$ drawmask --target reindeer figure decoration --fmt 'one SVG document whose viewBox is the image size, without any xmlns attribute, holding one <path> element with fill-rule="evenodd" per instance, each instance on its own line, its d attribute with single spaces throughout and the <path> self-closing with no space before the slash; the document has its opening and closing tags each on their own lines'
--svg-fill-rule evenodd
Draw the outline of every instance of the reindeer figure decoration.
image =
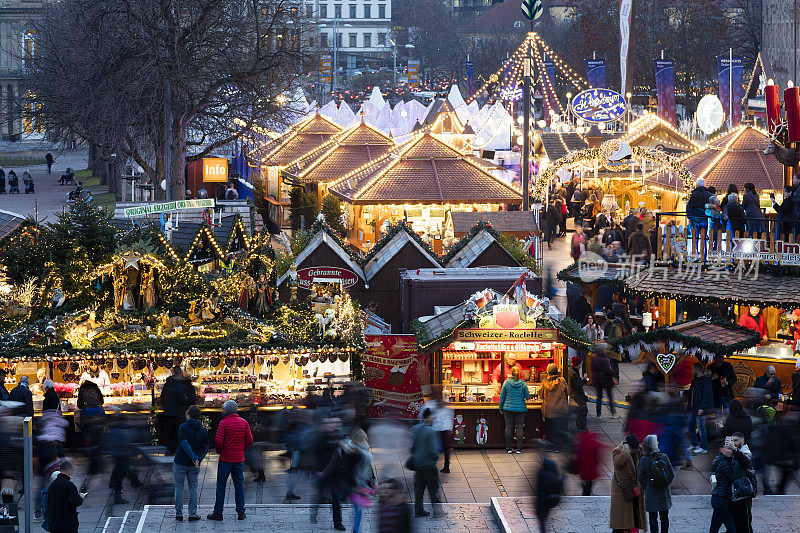
<svg viewBox="0 0 800 533">
<path fill-rule="evenodd" d="M 797 149 L 787 147 L 788 141 L 788 128 L 785 120 L 781 120 L 770 137 L 770 145 L 762 152 L 766 155 L 772 154 L 779 162 L 785 166 L 795 168 L 800 162 L 800 156 Z"/>
</svg>

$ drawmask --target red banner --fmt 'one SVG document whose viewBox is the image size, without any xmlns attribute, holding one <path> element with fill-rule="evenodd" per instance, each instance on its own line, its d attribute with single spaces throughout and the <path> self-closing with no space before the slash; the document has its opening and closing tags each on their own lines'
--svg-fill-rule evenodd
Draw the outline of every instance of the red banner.
<svg viewBox="0 0 800 533">
<path fill-rule="evenodd" d="M 365 386 L 369 388 L 372 394 L 371 413 L 372 417 L 416 418 L 424 402 L 421 389 L 423 384 L 428 384 L 430 373 L 430 356 L 419 353 L 415 335 L 402 335 L 365 335 L 366 349 L 362 357 Z"/>
</svg>

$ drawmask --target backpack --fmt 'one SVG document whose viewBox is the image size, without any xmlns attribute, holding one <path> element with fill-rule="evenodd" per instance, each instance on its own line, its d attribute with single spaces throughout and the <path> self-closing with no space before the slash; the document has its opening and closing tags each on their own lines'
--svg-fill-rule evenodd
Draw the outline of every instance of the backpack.
<svg viewBox="0 0 800 533">
<path fill-rule="evenodd" d="M 49 516 L 49 485 L 41 490 L 42 508 L 42 515 L 43 521 L 41 527 L 46 531 L 50 531 Z"/>
<path fill-rule="evenodd" d="M 650 477 L 651 482 L 655 488 L 663 489 L 669 486 L 674 476 L 668 464 L 665 455 L 660 453 L 655 455 L 651 462 Z"/>
</svg>

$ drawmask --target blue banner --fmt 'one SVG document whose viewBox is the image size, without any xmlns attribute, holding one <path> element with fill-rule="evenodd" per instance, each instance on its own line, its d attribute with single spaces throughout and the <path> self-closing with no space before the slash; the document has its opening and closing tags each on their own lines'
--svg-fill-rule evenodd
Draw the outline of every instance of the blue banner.
<svg viewBox="0 0 800 533">
<path fill-rule="evenodd" d="M 739 123 L 741 118 L 741 113 L 743 66 L 743 60 L 741 57 L 733 56 L 731 69 L 731 58 L 728 56 L 717 57 L 718 61 L 719 89 L 719 96 L 726 118 L 730 118 L 732 127 L 736 127 Z"/>
<path fill-rule="evenodd" d="M 655 71 L 657 95 L 657 102 L 658 116 L 673 126 L 676 126 L 676 111 L 675 94 L 674 71 L 674 61 L 669 60 L 655 59 Z"/>
<path fill-rule="evenodd" d="M 606 88 L 605 77 L 605 59 L 587 59 L 586 61 L 587 77 L 588 83 L 591 88 Z"/>
</svg>

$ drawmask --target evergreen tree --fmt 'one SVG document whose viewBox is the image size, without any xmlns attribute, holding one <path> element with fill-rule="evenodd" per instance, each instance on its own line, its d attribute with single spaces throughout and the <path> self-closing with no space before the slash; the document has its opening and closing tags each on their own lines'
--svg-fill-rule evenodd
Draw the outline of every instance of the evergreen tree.
<svg viewBox="0 0 800 533">
<path fill-rule="evenodd" d="M 66 265 L 71 258 L 73 248 L 77 247 L 83 249 L 92 265 L 99 265 L 116 248 L 115 229 L 108 221 L 110 217 L 99 209 L 80 198 L 70 204 L 70 208 L 57 215 L 57 222 L 50 224 L 49 231 L 51 235 L 52 242 L 56 244 L 53 248 L 53 261 L 59 265 Z"/>
<path fill-rule="evenodd" d="M 342 237 L 346 237 L 346 229 L 342 221 L 343 211 L 339 199 L 329 194 L 323 200 L 321 210 L 327 224 L 334 230 L 339 233 Z"/>
</svg>

